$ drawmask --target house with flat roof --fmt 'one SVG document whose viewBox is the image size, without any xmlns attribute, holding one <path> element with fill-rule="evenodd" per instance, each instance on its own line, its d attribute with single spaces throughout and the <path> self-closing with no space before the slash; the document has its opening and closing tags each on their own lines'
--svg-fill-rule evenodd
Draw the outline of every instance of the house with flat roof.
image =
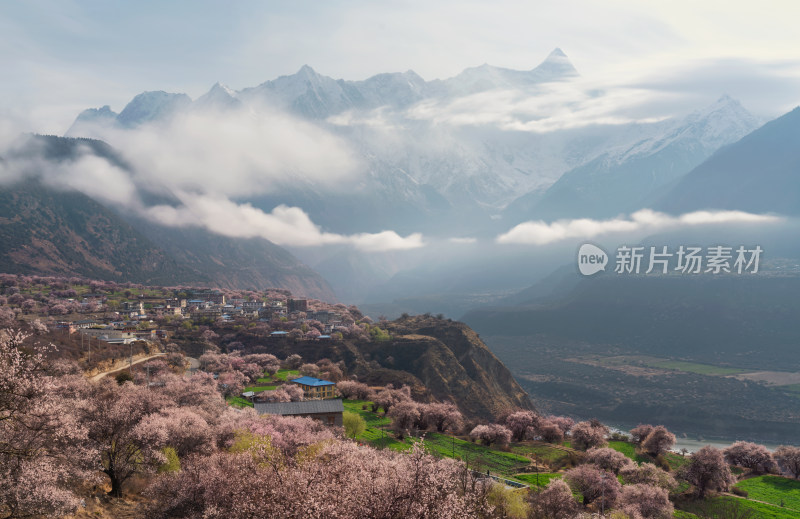
<svg viewBox="0 0 800 519">
<path fill-rule="evenodd" d="M 303 389 L 305 399 L 324 399 L 333 398 L 335 395 L 335 383 L 317 378 L 305 376 L 296 379 L 290 380 L 290 382 L 298 385 Z"/>
<path fill-rule="evenodd" d="M 318 420 L 327 425 L 336 426 L 343 426 L 343 404 L 341 399 L 329 399 L 327 400 L 310 400 L 294 402 L 273 402 L 269 403 L 257 402 L 254 405 L 256 411 L 260 414 L 269 414 L 285 416 L 296 416 L 309 417 L 313 419 Z"/>
</svg>

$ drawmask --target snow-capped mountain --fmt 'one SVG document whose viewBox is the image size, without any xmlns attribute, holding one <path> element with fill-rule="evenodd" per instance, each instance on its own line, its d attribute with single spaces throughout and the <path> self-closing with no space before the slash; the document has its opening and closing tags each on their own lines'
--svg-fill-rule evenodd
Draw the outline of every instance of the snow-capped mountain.
<svg viewBox="0 0 800 519">
<path fill-rule="evenodd" d="M 342 141 L 357 155 L 365 171 L 356 183 L 330 197 L 327 187 L 296 171 L 286 172 L 285 181 L 271 183 L 269 189 L 254 186 L 253 195 L 244 200 L 267 212 L 282 202 L 300 207 L 315 221 L 336 232 L 375 232 L 387 229 L 411 232 L 470 232 L 499 225 L 507 227 L 532 216 L 559 217 L 619 214 L 689 171 L 720 147 L 735 141 L 758 126 L 756 120 L 733 99 L 724 97 L 710 107 L 681 119 L 650 123 L 609 123 L 593 118 L 603 91 L 586 91 L 572 82 L 579 74 L 561 49 L 555 49 L 543 62 L 531 70 L 519 71 L 486 65 L 470 68 L 450 79 L 426 81 L 413 71 L 379 74 L 359 82 L 323 76 L 306 65 L 297 72 L 237 92 L 218 83 L 193 103 L 187 95 L 148 91 L 137 96 L 117 115 L 107 107 L 82 112 L 66 135 L 101 138 L 108 127 L 146 131 L 148 123 L 166 123 L 178 113 L 214 113 L 216 118 L 246 110 L 249 116 L 268 119 L 281 112 Z"/>
<path fill-rule="evenodd" d="M 680 120 L 669 121 L 636 129 L 641 138 L 629 143 L 613 147 L 586 163 L 566 173 L 543 194 L 535 193 L 523 195 L 508 207 L 506 214 L 509 220 L 574 218 L 581 217 L 608 218 L 644 207 L 650 207 L 661 191 L 686 174 L 722 147 L 737 141 L 757 128 L 761 122 L 741 106 L 737 101 L 725 95 L 711 105 L 695 112 Z"/>
<path fill-rule="evenodd" d="M 441 95 L 454 96 L 468 95 L 495 89 L 508 89 L 527 88 L 540 83 L 564 81 L 578 76 L 578 73 L 566 55 L 560 48 L 555 48 L 541 64 L 529 71 L 521 71 L 497 67 L 486 64 L 480 66 L 467 69 L 455 77 L 442 81 L 433 81 L 430 85 L 431 92 Z"/>
<path fill-rule="evenodd" d="M 136 96 L 123 110 L 117 117 L 117 121 L 124 127 L 133 127 L 149 122 L 167 119 L 174 114 L 186 109 L 192 104 L 191 98 L 185 94 L 175 94 L 162 91 L 154 91 L 152 92 L 145 92 Z"/>
<path fill-rule="evenodd" d="M 195 100 L 192 106 L 195 109 L 212 109 L 221 110 L 237 108 L 241 106 L 241 102 L 237 97 L 237 93 L 228 87 L 218 82 L 207 93 Z"/>
</svg>

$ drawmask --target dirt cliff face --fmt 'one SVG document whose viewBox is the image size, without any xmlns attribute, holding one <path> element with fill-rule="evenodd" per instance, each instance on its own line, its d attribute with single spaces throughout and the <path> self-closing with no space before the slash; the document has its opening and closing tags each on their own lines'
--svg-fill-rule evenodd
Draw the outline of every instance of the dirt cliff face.
<svg viewBox="0 0 800 519">
<path fill-rule="evenodd" d="M 463 323 L 423 316 L 405 317 L 388 324 L 388 329 L 395 338 L 390 347 L 394 350 L 395 369 L 403 369 L 415 374 L 438 400 L 452 399 L 457 402 L 466 414 L 488 419 L 510 409 L 534 409 L 533 404 L 527 394 L 516 381 L 506 367 L 488 348 L 473 330 Z M 417 348 L 408 348 L 411 352 L 423 345 L 419 355 L 402 355 L 406 341 Z"/>
</svg>

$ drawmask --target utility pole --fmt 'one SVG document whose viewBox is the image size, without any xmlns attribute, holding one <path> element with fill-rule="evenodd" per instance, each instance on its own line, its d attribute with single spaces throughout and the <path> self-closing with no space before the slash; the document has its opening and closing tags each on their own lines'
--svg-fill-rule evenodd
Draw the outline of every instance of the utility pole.
<svg viewBox="0 0 800 519">
<path fill-rule="evenodd" d="M 605 484 L 606 474 L 604 473 L 602 474 L 601 475 L 601 517 L 604 517 L 604 496 Z"/>
</svg>

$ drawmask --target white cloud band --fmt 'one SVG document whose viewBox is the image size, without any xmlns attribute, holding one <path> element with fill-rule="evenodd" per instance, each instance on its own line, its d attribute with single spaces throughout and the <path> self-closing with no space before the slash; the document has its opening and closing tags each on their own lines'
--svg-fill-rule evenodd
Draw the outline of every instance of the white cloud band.
<svg viewBox="0 0 800 519">
<path fill-rule="evenodd" d="M 711 224 L 752 223 L 777 223 L 783 221 L 782 217 L 771 215 L 761 215 L 738 211 L 700 211 L 688 213 L 678 216 L 673 216 L 648 209 L 642 209 L 629 216 L 606 220 L 582 219 L 560 220 L 549 223 L 542 221 L 530 221 L 519 224 L 495 239 L 500 244 L 521 244 L 544 245 L 567 239 L 588 239 L 611 233 L 645 231 L 650 232 L 685 226 L 693 226 Z"/>
</svg>

